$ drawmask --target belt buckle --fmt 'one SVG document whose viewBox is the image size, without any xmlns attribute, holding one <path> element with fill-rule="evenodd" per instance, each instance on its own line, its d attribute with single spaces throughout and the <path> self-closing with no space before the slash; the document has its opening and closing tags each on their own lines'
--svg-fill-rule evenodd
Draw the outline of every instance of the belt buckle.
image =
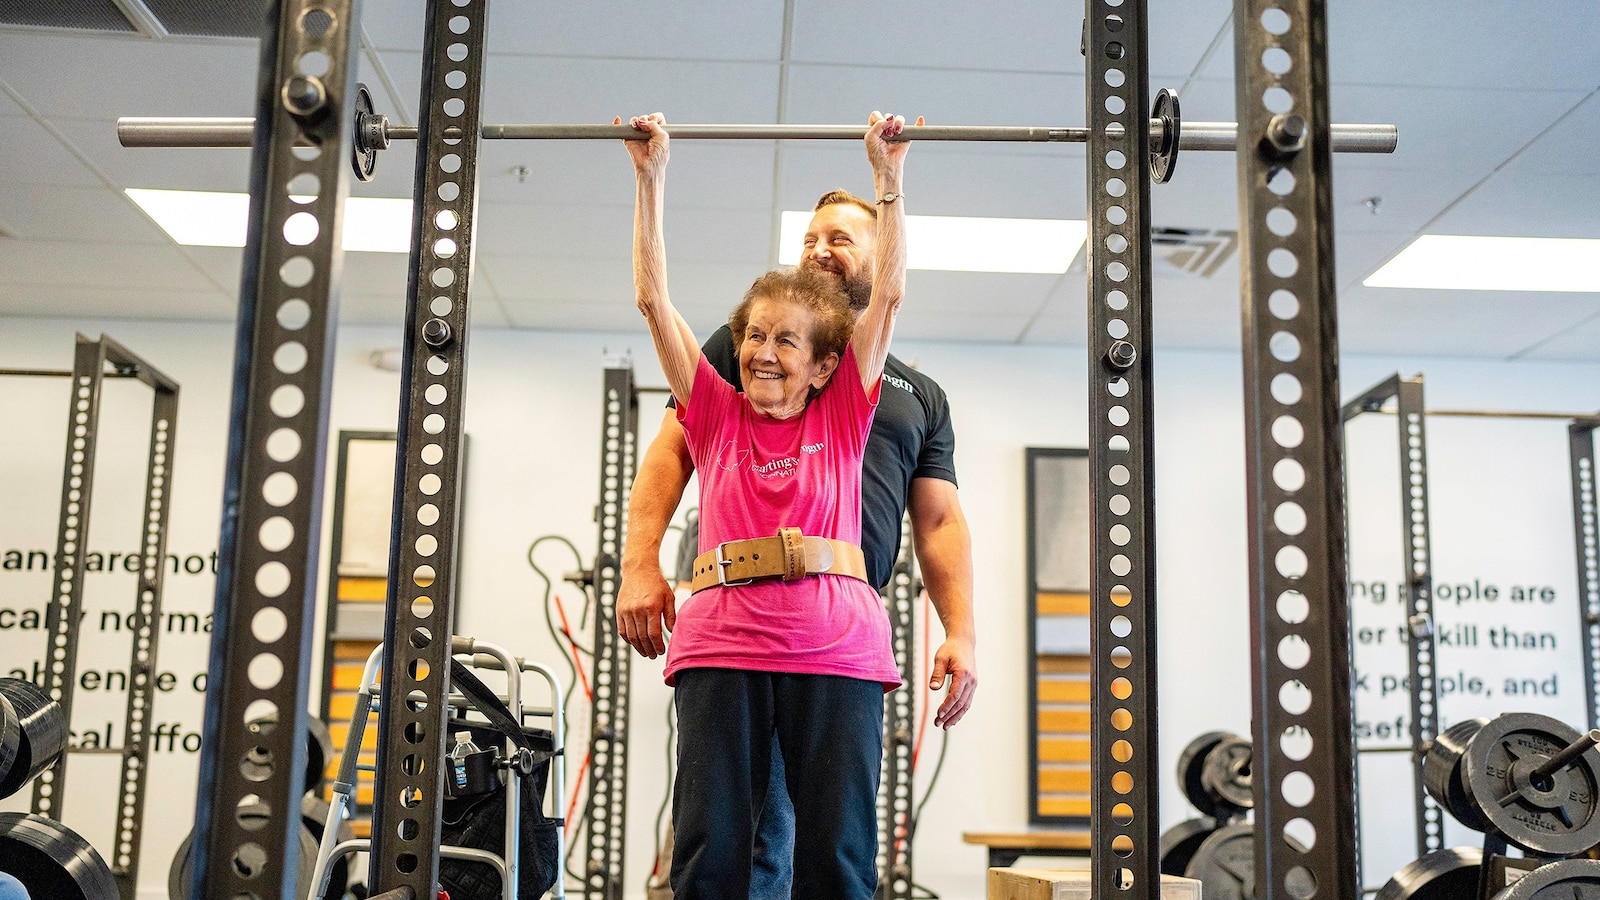
<svg viewBox="0 0 1600 900">
<path fill-rule="evenodd" d="M 716 550 L 717 580 L 718 586 L 740 586 L 753 583 L 754 578 L 748 578 L 743 580 L 731 581 L 726 580 L 727 567 L 731 565 L 733 561 L 725 557 L 725 548 L 730 542 L 718 543 Z"/>
</svg>

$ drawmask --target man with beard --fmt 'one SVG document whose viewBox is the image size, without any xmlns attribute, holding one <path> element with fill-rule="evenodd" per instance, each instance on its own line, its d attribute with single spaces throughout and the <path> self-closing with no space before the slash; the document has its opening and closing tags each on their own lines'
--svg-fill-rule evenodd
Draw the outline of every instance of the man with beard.
<svg viewBox="0 0 1600 900">
<path fill-rule="evenodd" d="M 927 591 L 947 636 L 934 657 L 930 688 L 949 689 L 934 722 L 948 730 L 968 711 L 977 687 L 970 536 L 957 493 L 953 460 L 954 440 L 946 396 L 937 383 L 890 354 L 883 373 L 880 400 L 865 454 L 862 487 L 862 543 L 870 584 L 882 591 L 899 553 L 902 518 L 909 507 L 914 545 Z M 622 581 L 617 601 L 618 633 L 641 654 L 652 659 L 666 652 L 665 636 L 675 625 L 676 597 L 660 571 L 659 552 L 666 527 L 693 472 L 692 458 L 674 410 L 668 410 L 655 440 L 644 455 L 630 495 Z M 872 285 L 877 206 L 841 189 L 824 194 L 814 207 L 800 266 L 838 278 L 858 314 L 867 307 Z M 790 897 L 794 818 L 790 793 L 807 790 L 804 784 L 787 785 L 777 752 L 757 835 L 750 896 L 755 900 Z M 739 388 L 738 358 L 731 331 L 725 324 L 704 343 L 702 351 L 724 380 Z"/>
</svg>

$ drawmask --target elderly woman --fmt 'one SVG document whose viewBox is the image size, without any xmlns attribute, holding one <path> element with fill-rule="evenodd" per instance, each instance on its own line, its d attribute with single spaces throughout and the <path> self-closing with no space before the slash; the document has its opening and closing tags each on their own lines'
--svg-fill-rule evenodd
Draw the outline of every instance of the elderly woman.
<svg viewBox="0 0 1600 900">
<path fill-rule="evenodd" d="M 630 120 L 650 140 L 625 142 L 637 174 L 634 263 L 637 298 L 674 397 L 700 481 L 700 556 L 695 563 L 694 593 L 679 609 L 665 672 L 678 712 L 678 768 L 674 792 L 672 884 L 677 900 L 748 897 L 755 823 L 766 794 L 774 741 L 781 753 L 795 813 L 794 897 L 869 900 L 875 889 L 876 815 L 883 693 L 900 685 L 881 599 L 868 582 L 859 545 L 862 459 L 905 280 L 904 217 L 900 183 L 908 143 L 888 141 L 902 131 L 904 119 L 872 113 L 865 141 L 880 206 L 870 302 L 851 330 L 852 312 L 837 282 L 817 273 L 780 269 L 757 280 L 730 316 L 744 392 L 739 393 L 716 373 L 668 296 L 662 218 L 669 136 L 660 113 Z"/>
</svg>

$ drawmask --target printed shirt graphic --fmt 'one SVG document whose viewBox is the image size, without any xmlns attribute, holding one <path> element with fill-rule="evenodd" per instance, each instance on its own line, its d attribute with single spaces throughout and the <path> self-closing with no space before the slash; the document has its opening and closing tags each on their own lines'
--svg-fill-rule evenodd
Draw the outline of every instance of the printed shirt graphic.
<svg viewBox="0 0 1600 900">
<path fill-rule="evenodd" d="M 777 421 L 759 416 L 701 355 L 689 402 L 677 408 L 700 480 L 700 553 L 714 548 L 721 542 L 776 535 L 780 527 L 798 527 L 808 536 L 828 537 L 857 544 L 861 541 L 861 463 L 880 388 L 864 393 L 853 347 L 848 346 L 830 382 L 798 417 Z M 706 667 L 842 676 L 882 682 L 888 690 L 901 684 L 893 657 L 888 620 L 878 593 L 860 579 L 827 574 L 786 582 L 775 578 L 702 590 L 681 603 L 664 673 L 670 685 L 680 669 Z"/>
</svg>

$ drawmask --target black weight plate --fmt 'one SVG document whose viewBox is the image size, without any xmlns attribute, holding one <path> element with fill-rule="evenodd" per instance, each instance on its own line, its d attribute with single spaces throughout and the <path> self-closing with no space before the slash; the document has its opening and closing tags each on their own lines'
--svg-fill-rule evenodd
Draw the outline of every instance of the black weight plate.
<svg viewBox="0 0 1600 900">
<path fill-rule="evenodd" d="M 1253 792 L 1251 770 L 1253 753 L 1251 741 L 1230 734 L 1206 755 L 1201 777 L 1202 784 L 1208 797 L 1214 798 L 1221 805 L 1241 812 L 1253 808 Z"/>
<path fill-rule="evenodd" d="M 1207 900 L 1252 900 L 1256 897 L 1253 823 L 1239 823 L 1218 829 L 1205 839 L 1197 850 L 1183 874 L 1187 877 L 1202 881 L 1202 896 Z"/>
<path fill-rule="evenodd" d="M 1471 740 L 1462 759 L 1462 783 L 1468 802 L 1483 814 L 1493 829 L 1510 842 L 1532 853 L 1560 857 L 1581 853 L 1600 842 L 1600 752 L 1592 748 L 1540 784 L 1533 784 L 1527 774 L 1578 738 L 1578 732 L 1557 719 L 1530 713 L 1509 713 L 1490 721 Z"/>
<path fill-rule="evenodd" d="M 1374 900 L 1466 900 L 1476 895 L 1482 858 L 1481 849 L 1469 847 L 1435 850 L 1402 867 L 1377 893 Z"/>
<path fill-rule="evenodd" d="M 119 892 L 110 870 L 100 855 L 82 838 L 65 826 L 44 817 L 21 813 L 0 813 L 0 869 L 18 879 L 33 898 L 53 900 L 118 900 Z"/>
<path fill-rule="evenodd" d="M 22 733 L 20 720 L 13 706 L 3 693 L 0 693 L 0 785 L 7 781 L 12 767 L 21 751 Z"/>
<path fill-rule="evenodd" d="M 1219 811 L 1215 799 L 1208 796 L 1202 781 L 1204 765 L 1207 754 L 1225 739 L 1232 736 L 1229 732 L 1216 731 L 1201 734 L 1189 742 L 1180 754 L 1177 765 L 1177 778 L 1181 789 L 1192 805 L 1205 816 L 1214 817 Z"/>
<path fill-rule="evenodd" d="M 1534 870 L 1494 895 L 1494 900 L 1597 900 L 1600 896 L 1600 861 L 1585 859 L 1573 859 L 1554 862 Z"/>
<path fill-rule="evenodd" d="M 324 784 L 326 770 L 334 752 L 333 742 L 327 725 L 316 716 L 307 716 L 305 790 L 309 792 L 317 790 Z M 248 752 L 243 766 L 247 776 L 262 780 L 270 774 L 271 760 L 264 750 L 256 748 Z M 268 732 L 278 724 L 278 717 L 274 714 L 254 719 L 245 726 L 253 734 Z"/>
<path fill-rule="evenodd" d="M 304 826 L 319 846 L 325 830 L 325 824 L 331 812 L 331 805 L 309 792 L 302 798 L 301 809 Z M 349 881 L 349 855 L 343 855 L 334 859 L 330 866 L 330 874 L 327 891 L 323 895 L 323 900 L 338 900 L 344 893 Z M 348 821 L 341 821 L 336 831 L 337 841 L 341 842 L 354 839 L 354 832 Z M 314 867 L 316 855 L 302 859 L 301 865 L 309 871 Z"/>
<path fill-rule="evenodd" d="M 0 678 L 0 691 L 10 702 L 21 732 L 11 764 L 0 770 L 0 798 L 7 797 L 19 790 L 41 772 L 50 767 L 66 748 L 68 736 L 65 717 L 59 704 L 32 682 L 13 678 Z"/>
<path fill-rule="evenodd" d="M 1476 718 L 1456 723 L 1436 736 L 1423 761 L 1422 772 L 1423 785 L 1429 795 L 1466 827 L 1481 832 L 1489 830 L 1490 824 L 1480 811 L 1468 801 L 1462 781 L 1462 759 L 1473 736 L 1487 723 L 1488 719 Z"/>
<path fill-rule="evenodd" d="M 193 864 L 193 836 L 191 832 L 178 847 L 169 870 L 168 888 L 170 900 L 188 900 L 186 888 L 191 876 Z M 317 842 L 302 818 L 298 833 L 300 846 L 295 898 L 309 897 L 313 870 L 318 849 Z M 268 819 L 264 812 L 264 807 L 259 804 L 249 804 L 241 807 L 238 814 L 241 822 Z M 268 823 L 264 821 L 252 828 L 247 825 L 247 830 L 254 830 L 264 827 Z M 255 861 L 246 861 L 246 865 L 253 865 Z M 113 891 L 112 898 L 117 896 Z"/>
<path fill-rule="evenodd" d="M 1160 838 L 1160 870 L 1162 874 L 1179 876 L 1183 875 L 1194 855 L 1203 842 L 1220 827 L 1216 821 L 1208 816 L 1181 822 L 1164 832 Z"/>
</svg>

